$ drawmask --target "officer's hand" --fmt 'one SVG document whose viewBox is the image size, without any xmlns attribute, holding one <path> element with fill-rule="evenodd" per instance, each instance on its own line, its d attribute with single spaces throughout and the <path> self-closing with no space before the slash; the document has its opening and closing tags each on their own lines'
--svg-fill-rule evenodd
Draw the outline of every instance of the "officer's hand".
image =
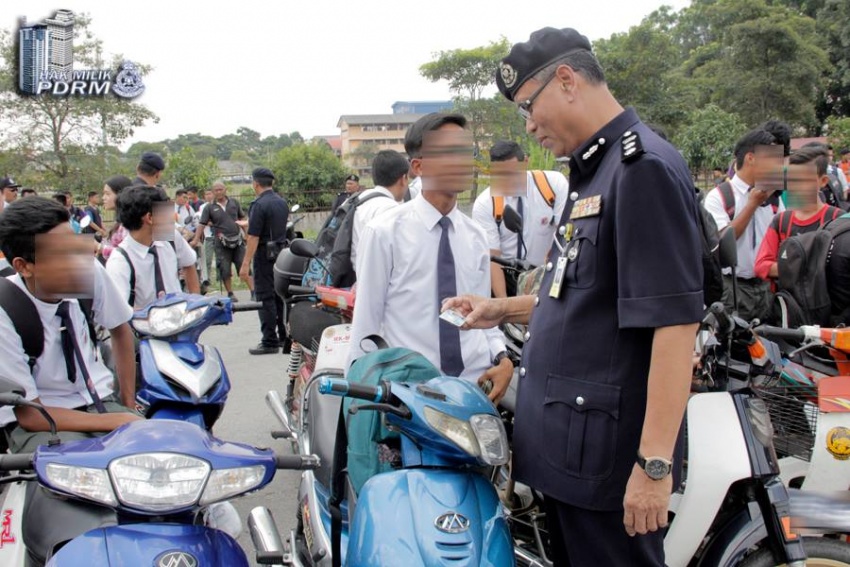
<svg viewBox="0 0 850 567">
<path fill-rule="evenodd" d="M 240 269 L 239 274 L 240 279 L 247 282 L 249 277 L 250 269 L 249 271 L 249 266 L 247 263 L 243 263 L 243 264 Z"/>
<path fill-rule="evenodd" d="M 513 375 L 514 365 L 507 356 L 500 361 L 499 365 L 489 368 L 478 380 L 478 384 L 481 385 L 489 379 L 493 385 L 487 397 L 492 401 L 494 405 L 499 403 L 506 393 Z"/>
<path fill-rule="evenodd" d="M 667 526 L 669 500 L 672 490 L 672 474 L 668 474 L 663 480 L 652 480 L 636 463 L 627 484 L 624 500 L 624 525 L 628 535 L 645 534 Z"/>
<path fill-rule="evenodd" d="M 453 309 L 465 317 L 465 322 L 460 329 L 485 329 L 494 327 L 501 323 L 504 313 L 502 302 L 475 295 L 465 295 L 446 299 L 443 304 L 440 312 Z"/>
</svg>

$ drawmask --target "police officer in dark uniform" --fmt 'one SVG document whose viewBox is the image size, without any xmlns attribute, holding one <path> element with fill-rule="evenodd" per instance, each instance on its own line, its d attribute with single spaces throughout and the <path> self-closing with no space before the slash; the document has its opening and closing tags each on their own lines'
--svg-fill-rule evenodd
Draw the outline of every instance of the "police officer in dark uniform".
<svg viewBox="0 0 850 567">
<path fill-rule="evenodd" d="M 274 291 L 273 268 L 274 262 L 283 245 L 285 239 L 289 208 L 284 198 L 276 193 L 272 188 L 275 177 L 269 169 L 257 168 L 252 172 L 253 188 L 257 197 L 249 206 L 248 236 L 246 252 L 239 274 L 241 279 L 248 281 L 249 269 L 253 264 L 254 286 L 257 301 L 263 303 L 259 313 L 262 336 L 260 344 L 248 350 L 252 354 L 270 354 L 279 352 L 286 339 L 286 333 L 283 319 L 283 304 L 281 298 Z"/>
<path fill-rule="evenodd" d="M 519 106 L 529 132 L 557 156 L 569 157 L 570 193 L 547 261 L 539 295 L 495 300 L 469 296 L 452 299 L 445 308 L 456 308 L 467 316 L 465 326 L 481 328 L 505 321 L 530 322 L 519 378 L 514 436 L 513 475 L 545 494 L 550 535 L 556 566 L 664 566 L 663 534 L 672 486 L 671 469 L 675 446 L 689 392 L 694 337 L 702 312 L 702 269 L 695 200 L 689 170 L 679 153 L 642 123 L 633 109 L 624 109 L 610 93 L 588 39 L 572 29 L 545 28 L 532 34 L 528 42 L 515 45 L 500 65 L 496 79 L 501 93 Z"/>
<path fill-rule="evenodd" d="M 141 155 L 140 161 L 136 168 L 137 176 L 133 181 L 133 185 L 159 186 L 160 179 L 166 165 L 162 157 L 158 154 L 154 152 L 146 152 Z"/>
<path fill-rule="evenodd" d="M 337 208 L 356 192 L 360 191 L 359 178 L 356 174 L 349 174 L 345 180 L 345 190 L 337 195 L 332 206 L 332 215 L 337 209 Z"/>
</svg>

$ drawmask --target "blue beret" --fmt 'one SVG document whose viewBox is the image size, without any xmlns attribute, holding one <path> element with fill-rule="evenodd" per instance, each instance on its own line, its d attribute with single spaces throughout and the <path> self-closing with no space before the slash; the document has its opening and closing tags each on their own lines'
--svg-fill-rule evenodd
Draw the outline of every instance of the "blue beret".
<svg viewBox="0 0 850 567">
<path fill-rule="evenodd" d="M 549 26 L 532 33 L 528 42 L 515 44 L 507 57 L 502 60 L 496 74 L 496 82 L 500 91 L 508 100 L 513 101 L 516 93 L 524 83 L 545 67 L 563 56 L 576 51 L 592 51 L 591 45 L 588 39 L 572 28 L 556 29 Z"/>
</svg>

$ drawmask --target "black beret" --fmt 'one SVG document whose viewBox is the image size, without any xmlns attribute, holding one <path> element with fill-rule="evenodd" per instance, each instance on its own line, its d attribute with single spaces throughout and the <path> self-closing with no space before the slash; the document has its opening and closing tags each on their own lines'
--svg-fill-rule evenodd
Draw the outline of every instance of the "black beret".
<svg viewBox="0 0 850 567">
<path fill-rule="evenodd" d="M 161 171 L 165 169 L 165 163 L 163 159 L 159 154 L 152 152 L 144 152 L 141 157 L 140 162 L 145 164 L 150 167 L 155 169 Z"/>
<path fill-rule="evenodd" d="M 11 188 L 17 188 L 21 186 L 15 182 L 11 177 L 5 177 L 0 180 L 0 189 Z"/>
<path fill-rule="evenodd" d="M 500 91 L 508 100 L 513 101 L 515 94 L 524 83 L 545 67 L 561 57 L 576 51 L 592 51 L 591 45 L 588 39 L 572 28 L 556 29 L 549 26 L 532 33 L 528 42 L 515 44 L 512 48 L 508 56 L 503 59 L 496 74 L 496 82 Z"/>
<path fill-rule="evenodd" d="M 272 180 L 275 180 L 275 176 L 270 169 L 260 167 L 262 168 L 257 168 L 253 170 L 252 175 L 253 179 L 263 178 Z"/>
<path fill-rule="evenodd" d="M 352 181 L 359 182 L 359 176 L 358 176 L 355 174 L 349 174 L 345 179 L 345 181 Z"/>
</svg>

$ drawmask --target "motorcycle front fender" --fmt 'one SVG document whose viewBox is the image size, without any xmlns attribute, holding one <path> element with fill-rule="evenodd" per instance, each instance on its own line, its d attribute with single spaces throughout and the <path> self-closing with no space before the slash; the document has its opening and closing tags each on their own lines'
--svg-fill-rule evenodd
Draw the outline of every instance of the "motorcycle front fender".
<svg viewBox="0 0 850 567">
<path fill-rule="evenodd" d="M 176 524 L 133 524 L 101 528 L 89 531 L 68 543 L 47 563 L 47 567 L 67 567 L 148 565 L 154 567 L 169 567 L 199 565 L 226 565 L 230 567 L 248 567 L 249 563 L 239 544 L 224 532 L 203 526 Z"/>
<path fill-rule="evenodd" d="M 752 548 L 767 537 L 767 530 L 764 523 L 764 519 L 756 502 L 751 502 L 746 509 L 742 509 L 728 520 L 715 534 L 701 555 L 697 565 L 701 567 L 730 567 L 739 563 L 748 550 Z"/>
<path fill-rule="evenodd" d="M 346 564 L 360 566 L 457 564 L 487 566 L 514 566 L 512 539 L 496 491 L 483 475 L 465 471 L 424 469 L 406 469 L 374 476 L 364 485 L 357 499 L 353 520 L 350 524 Z"/>
</svg>

